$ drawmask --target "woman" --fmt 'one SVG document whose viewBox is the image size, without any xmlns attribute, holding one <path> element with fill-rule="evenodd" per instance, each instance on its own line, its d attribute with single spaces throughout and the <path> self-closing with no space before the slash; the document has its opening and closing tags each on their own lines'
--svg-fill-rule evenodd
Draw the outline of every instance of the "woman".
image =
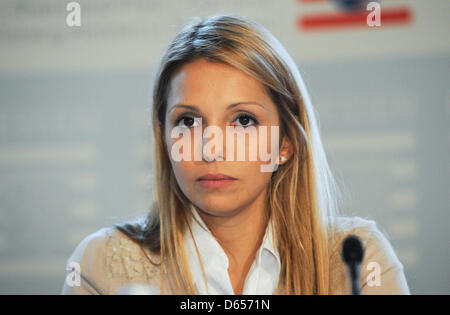
<svg viewBox="0 0 450 315">
<path fill-rule="evenodd" d="M 188 24 L 177 34 L 162 58 L 154 87 L 153 112 L 156 181 L 155 202 L 147 218 L 141 222 L 125 223 L 102 229 L 83 240 L 67 263 L 78 263 L 80 268 L 67 275 L 80 277 L 79 285 L 66 281 L 62 292 L 69 294 L 110 294 L 131 292 L 132 284 L 146 285 L 155 293 L 174 294 L 346 294 L 351 291 L 347 271 L 341 257 L 341 241 L 349 234 L 356 234 L 366 247 L 361 269 L 360 285 L 362 294 L 389 293 L 409 293 L 402 266 L 389 243 L 373 222 L 359 218 L 340 217 L 337 213 L 337 189 L 327 162 L 313 108 L 304 84 L 295 64 L 280 43 L 261 25 L 233 15 L 219 15 Z M 204 132 L 203 126 L 215 126 L 215 136 L 233 126 L 236 133 L 210 146 L 212 135 Z M 256 147 L 259 154 L 255 160 L 248 157 Z M 261 152 L 270 152 L 275 159 L 264 159 Z M 235 136 L 247 139 L 244 143 L 233 140 Z M 245 154 L 245 159 L 235 159 L 240 152 Z"/>
</svg>

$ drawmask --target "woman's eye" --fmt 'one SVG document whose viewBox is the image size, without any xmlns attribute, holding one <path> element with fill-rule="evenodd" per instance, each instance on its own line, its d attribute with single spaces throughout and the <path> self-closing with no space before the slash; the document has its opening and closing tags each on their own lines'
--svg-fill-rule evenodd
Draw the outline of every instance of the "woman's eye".
<svg viewBox="0 0 450 315">
<path fill-rule="evenodd" d="M 198 119 L 194 117 L 185 116 L 178 118 L 175 124 L 177 126 L 186 127 L 188 128 L 195 127 L 197 127 L 193 125 L 197 123 L 198 126 Z M 182 123 L 181 125 L 179 124 Z"/>
<path fill-rule="evenodd" d="M 249 115 L 243 114 L 245 115 L 240 115 L 235 121 L 239 122 L 238 123 L 238 126 L 247 127 L 251 125 L 256 125 L 259 123 L 254 118 Z M 253 123 L 249 125 L 250 120 L 251 121 L 253 121 Z"/>
<path fill-rule="evenodd" d="M 200 125 L 200 118 L 193 117 L 189 116 L 183 116 L 179 118 L 175 121 L 175 126 L 185 127 L 187 128 L 196 127 Z M 256 125 L 259 123 L 256 119 L 249 115 L 245 114 L 239 116 L 234 120 L 237 122 L 238 126 L 247 127 L 252 125 Z"/>
</svg>

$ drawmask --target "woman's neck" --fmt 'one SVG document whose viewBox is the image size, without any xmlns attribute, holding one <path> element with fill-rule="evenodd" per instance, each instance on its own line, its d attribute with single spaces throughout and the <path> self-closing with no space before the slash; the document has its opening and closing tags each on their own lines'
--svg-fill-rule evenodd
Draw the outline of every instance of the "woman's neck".
<svg viewBox="0 0 450 315">
<path fill-rule="evenodd" d="M 266 190 L 249 204 L 241 209 L 236 209 L 231 216 L 215 216 L 199 211 L 200 215 L 227 255 L 229 262 L 229 272 L 231 279 L 236 285 L 235 292 L 242 291 L 242 286 L 249 269 L 254 261 L 256 252 L 261 245 L 264 235 L 266 226 L 268 221 L 267 217 Z"/>
</svg>

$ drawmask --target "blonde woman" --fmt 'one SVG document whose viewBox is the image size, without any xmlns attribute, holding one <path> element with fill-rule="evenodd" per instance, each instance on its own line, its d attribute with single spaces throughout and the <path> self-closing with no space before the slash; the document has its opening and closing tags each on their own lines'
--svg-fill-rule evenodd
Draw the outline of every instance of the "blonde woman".
<svg viewBox="0 0 450 315">
<path fill-rule="evenodd" d="M 137 292 L 135 288 L 144 288 L 144 292 L 167 294 L 349 294 L 350 286 L 346 267 L 341 258 L 342 239 L 350 234 L 357 235 L 364 243 L 365 253 L 361 266 L 360 288 L 362 294 L 409 294 L 402 266 L 388 241 L 373 222 L 357 217 L 349 218 L 338 216 L 338 190 L 327 162 L 310 98 L 296 66 L 286 51 L 273 35 L 260 25 L 245 18 L 232 15 L 217 15 L 189 23 L 174 38 L 161 60 L 154 87 L 153 102 L 153 118 L 155 173 L 155 201 L 147 217 L 141 221 L 103 228 L 82 241 L 67 262 L 69 266 L 79 266 L 67 275 L 81 281 L 65 281 L 63 294 L 111 294 Z M 222 130 L 223 141 L 207 146 L 213 135 L 203 133 L 211 125 L 219 136 Z M 226 130 L 234 128 L 235 134 L 225 140 Z M 271 152 L 271 159 L 262 158 L 261 152 Z M 247 142 L 230 141 L 243 135 Z M 237 159 L 238 151 L 245 153 L 245 159 Z M 257 148 L 257 159 L 248 157 Z"/>
</svg>

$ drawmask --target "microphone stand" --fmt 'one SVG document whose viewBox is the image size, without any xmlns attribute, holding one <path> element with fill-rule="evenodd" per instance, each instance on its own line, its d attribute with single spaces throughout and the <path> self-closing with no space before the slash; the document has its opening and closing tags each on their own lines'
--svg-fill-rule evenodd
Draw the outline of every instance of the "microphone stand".
<svg viewBox="0 0 450 315">
<path fill-rule="evenodd" d="M 351 282 L 351 295 L 360 295 L 360 280 L 359 282 L 360 274 L 360 266 L 362 262 L 364 255 L 364 250 L 361 242 L 359 238 L 354 235 L 347 236 L 343 242 L 342 249 L 342 260 L 346 263 Z"/>
</svg>

